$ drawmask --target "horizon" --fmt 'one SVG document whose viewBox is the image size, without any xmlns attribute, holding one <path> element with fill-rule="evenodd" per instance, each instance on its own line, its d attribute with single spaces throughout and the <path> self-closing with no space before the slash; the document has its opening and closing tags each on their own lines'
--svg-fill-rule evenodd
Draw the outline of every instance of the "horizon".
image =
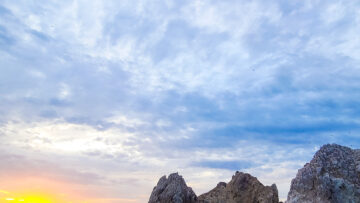
<svg viewBox="0 0 360 203">
<path fill-rule="evenodd" d="M 290 187 L 290 183 L 300 168 L 312 158 L 322 144 L 335 143 L 355 149 L 360 148 L 360 11 L 360 2 L 336 1 L 279 1 L 271 2 L 263 0 L 245 1 L 145 1 L 18 1 L 2 0 L 0 7 L 0 201 L 9 202 L 13 199 L 36 198 L 44 202 L 100 202 L 104 203 L 147 202 L 153 188 L 161 176 L 178 171 L 197 195 L 211 190 L 219 181 L 228 182 L 236 171 L 250 173 L 265 185 L 277 184 L 280 199 L 285 200 Z"/>
</svg>

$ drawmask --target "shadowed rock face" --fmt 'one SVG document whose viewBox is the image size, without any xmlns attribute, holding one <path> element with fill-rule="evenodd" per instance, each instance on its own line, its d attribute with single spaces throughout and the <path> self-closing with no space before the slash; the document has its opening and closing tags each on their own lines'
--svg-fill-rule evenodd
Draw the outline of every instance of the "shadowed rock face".
<svg viewBox="0 0 360 203">
<path fill-rule="evenodd" d="M 212 190 L 204 194 L 199 196 L 199 203 L 278 203 L 278 193 L 275 183 L 271 186 L 265 186 L 262 184 L 254 177 L 249 174 L 240 172 L 236 172 L 232 179 L 228 184 L 221 182 Z"/>
<path fill-rule="evenodd" d="M 172 175 L 171 173 L 167 179 L 166 176 L 161 177 L 157 185 L 153 190 L 149 200 L 149 203 L 193 203 L 197 202 L 197 197 L 191 188 L 187 186 L 182 176 L 178 175 L 178 173 L 173 173 Z"/>
<path fill-rule="evenodd" d="M 288 196 L 287 203 L 356 203 L 360 202 L 360 151 L 334 144 L 329 144 L 323 146 L 314 156 L 310 163 L 307 163 L 303 168 L 298 171 L 296 178 L 292 179 L 291 186 Z"/>
</svg>

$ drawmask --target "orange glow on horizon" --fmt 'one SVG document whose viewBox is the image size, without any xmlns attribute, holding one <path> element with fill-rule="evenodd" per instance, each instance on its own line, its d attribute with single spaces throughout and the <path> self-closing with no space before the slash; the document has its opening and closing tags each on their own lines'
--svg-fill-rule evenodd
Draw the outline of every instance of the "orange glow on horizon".
<svg viewBox="0 0 360 203">
<path fill-rule="evenodd" d="M 14 177 L 11 179 L 5 179 L 2 186 L 5 188 L 0 188 L 0 203 L 13 203 L 17 202 L 32 203 L 80 203 L 78 202 L 84 203 L 71 191 L 71 186 L 62 181 L 58 181 L 50 180 L 42 178 L 28 177 Z"/>
<path fill-rule="evenodd" d="M 24 192 L 15 193 L 11 192 L 9 192 L 4 196 L 3 194 L 2 197 L 0 199 L 0 203 L 24 202 L 25 203 L 59 203 L 70 202 L 68 201 L 63 201 L 65 200 L 59 198 L 54 195 L 44 193 Z"/>
<path fill-rule="evenodd" d="M 98 188 L 87 185 L 82 185 L 70 182 L 59 180 L 51 180 L 46 178 L 22 176 L 18 175 L 2 179 L 2 184 L 0 190 L 0 203 L 70 203 L 132 203 L 139 202 L 137 198 L 132 199 L 130 198 L 110 197 L 106 195 L 102 196 L 101 192 L 97 193 Z"/>
<path fill-rule="evenodd" d="M 137 202 L 136 199 L 116 198 L 99 198 L 83 200 L 78 199 L 75 201 L 70 201 L 69 199 L 65 199 L 61 198 L 61 194 L 57 196 L 55 195 L 48 194 L 42 193 L 17 193 L 7 192 L 7 196 L 4 196 L 0 195 L 0 203 L 16 203 L 20 202 L 27 203 L 95 203 L 114 202 L 112 201 L 130 203 Z"/>
</svg>

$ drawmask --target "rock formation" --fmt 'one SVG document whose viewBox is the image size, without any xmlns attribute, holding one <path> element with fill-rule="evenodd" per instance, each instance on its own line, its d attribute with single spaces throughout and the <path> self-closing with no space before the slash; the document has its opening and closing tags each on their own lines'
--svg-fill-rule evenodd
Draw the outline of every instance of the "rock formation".
<svg viewBox="0 0 360 203">
<path fill-rule="evenodd" d="M 305 164 L 303 168 L 299 170 L 296 176 L 292 181 L 290 190 L 288 194 L 287 203 L 356 203 L 360 202 L 360 150 L 353 150 L 349 148 L 334 144 L 329 144 L 323 146 L 314 156 L 310 163 Z"/>
<path fill-rule="evenodd" d="M 232 179 L 228 184 L 221 182 L 213 189 L 207 193 L 199 196 L 199 203 L 279 203 L 277 187 L 274 183 L 272 186 L 265 186 L 262 184 L 254 177 L 249 174 L 240 172 L 236 172 Z"/>
<path fill-rule="evenodd" d="M 171 173 L 167 179 L 166 176 L 161 177 L 156 186 L 153 190 L 149 200 L 149 203 L 193 203 L 197 202 L 197 197 L 191 188 L 187 186 L 182 176 L 178 175 L 178 173 L 173 173 L 172 175 Z"/>
<path fill-rule="evenodd" d="M 286 203 L 360 203 L 360 150 L 355 150 L 342 146 L 334 144 L 323 145 L 320 150 L 316 152 L 312 160 L 299 170 L 296 176 L 291 182 L 291 186 Z M 190 187 L 187 186 L 183 178 L 176 173 L 170 175 L 167 179 L 165 175 L 160 179 L 156 187 L 154 188 L 150 198 L 149 203 L 279 203 L 278 192 L 275 183 L 271 186 L 264 186 L 254 177 L 249 174 L 240 172 L 236 172 L 229 183 L 220 182 L 215 188 L 208 192 L 197 197 Z"/>
<path fill-rule="evenodd" d="M 168 179 L 164 176 L 160 178 L 156 187 L 154 188 L 150 198 L 149 203 L 278 203 L 278 193 L 275 183 L 271 186 L 265 186 L 259 182 L 256 178 L 248 174 L 240 172 L 236 172 L 232 179 L 228 184 L 221 182 L 212 190 L 209 192 L 197 197 L 190 187 L 187 186 L 183 178 L 176 173 L 170 175 Z"/>
</svg>

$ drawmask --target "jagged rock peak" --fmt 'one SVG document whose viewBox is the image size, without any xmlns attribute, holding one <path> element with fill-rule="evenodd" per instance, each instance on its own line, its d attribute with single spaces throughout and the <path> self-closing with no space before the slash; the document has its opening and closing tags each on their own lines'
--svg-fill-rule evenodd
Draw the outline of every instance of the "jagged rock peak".
<svg viewBox="0 0 360 203">
<path fill-rule="evenodd" d="M 288 194 L 287 203 L 318 203 L 355 203 L 360 202 L 360 150 L 353 150 L 347 147 L 335 144 L 328 144 L 321 147 L 315 154 L 312 160 L 299 170 L 295 178 L 292 180 L 290 190 Z"/>
<path fill-rule="evenodd" d="M 199 196 L 199 203 L 279 203 L 277 187 L 274 183 L 272 186 L 265 186 L 262 184 L 254 177 L 249 174 L 240 172 L 237 171 L 232 177 L 232 179 L 228 184 L 221 182 L 213 189 L 209 192 Z"/>
<path fill-rule="evenodd" d="M 150 203 L 193 203 L 197 202 L 197 197 L 191 188 L 186 185 L 185 181 L 182 176 L 181 176 L 177 173 L 171 173 L 167 179 L 166 176 L 161 177 L 157 184 L 154 188 L 150 197 L 149 202 Z"/>
</svg>

